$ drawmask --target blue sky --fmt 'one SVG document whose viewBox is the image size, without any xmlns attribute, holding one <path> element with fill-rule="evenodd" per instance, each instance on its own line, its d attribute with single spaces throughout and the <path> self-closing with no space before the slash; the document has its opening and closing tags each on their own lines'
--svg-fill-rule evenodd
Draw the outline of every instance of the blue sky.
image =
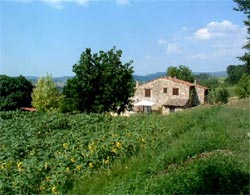
<svg viewBox="0 0 250 195">
<path fill-rule="evenodd" d="M 73 76 L 72 65 L 78 62 L 81 53 L 87 48 L 91 48 L 93 52 L 106 51 L 115 46 L 123 51 L 122 62 L 133 60 L 134 73 L 141 75 L 164 71 L 170 66 L 186 65 L 194 72 L 209 72 L 226 70 L 227 66 L 233 64 L 241 64 L 236 58 L 245 52 L 241 48 L 245 42 L 247 34 L 243 22 L 245 16 L 241 13 L 233 10 L 235 3 L 231 0 L 0 0 L 0 20 L 1 24 L 0 33 L 0 74 L 6 74 L 11 76 L 26 75 L 43 76 L 50 72 L 54 76 Z"/>
</svg>

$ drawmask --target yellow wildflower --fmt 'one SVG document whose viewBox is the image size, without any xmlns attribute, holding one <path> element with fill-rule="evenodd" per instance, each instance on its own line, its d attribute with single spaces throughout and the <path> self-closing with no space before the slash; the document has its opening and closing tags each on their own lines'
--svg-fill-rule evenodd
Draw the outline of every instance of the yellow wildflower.
<svg viewBox="0 0 250 195">
<path fill-rule="evenodd" d="M 0 169 L 3 170 L 4 170 L 6 163 L 2 163 L 0 166 Z"/>
<path fill-rule="evenodd" d="M 47 176 L 46 179 L 47 182 L 50 182 L 51 178 L 52 177 Z"/>
<path fill-rule="evenodd" d="M 106 160 L 104 158 L 103 160 L 104 165 L 105 164 L 109 164 L 109 155 Z"/>
<path fill-rule="evenodd" d="M 90 168 L 94 168 L 94 166 L 90 161 L 89 166 Z"/>
<path fill-rule="evenodd" d="M 79 172 L 82 168 L 82 166 L 81 165 L 77 165 L 76 168 Z"/>
<path fill-rule="evenodd" d="M 17 166 L 18 170 L 22 170 L 22 164 L 24 163 L 20 162 L 17 162 Z"/>
<path fill-rule="evenodd" d="M 74 163 L 76 161 L 75 158 L 71 158 L 71 162 Z"/>
<path fill-rule="evenodd" d="M 53 186 L 51 190 L 53 194 L 57 194 L 58 192 L 55 186 Z"/>
<path fill-rule="evenodd" d="M 123 147 L 121 146 L 123 145 L 119 142 L 116 142 L 116 146 L 119 148 Z"/>
<path fill-rule="evenodd" d="M 112 148 L 112 150 L 111 151 L 116 154 L 117 153 L 117 149 L 116 148 Z"/>
<path fill-rule="evenodd" d="M 69 145 L 68 143 L 64 143 L 63 146 L 64 149 L 66 149 L 70 146 Z"/>
<path fill-rule="evenodd" d="M 40 186 L 40 191 L 44 191 L 45 189 L 45 187 L 44 186 Z"/>
<path fill-rule="evenodd" d="M 44 168 L 46 171 L 48 167 L 48 163 L 46 162 L 45 162 Z"/>
<path fill-rule="evenodd" d="M 68 167 L 66 167 L 66 172 L 69 173 L 70 168 Z"/>
</svg>

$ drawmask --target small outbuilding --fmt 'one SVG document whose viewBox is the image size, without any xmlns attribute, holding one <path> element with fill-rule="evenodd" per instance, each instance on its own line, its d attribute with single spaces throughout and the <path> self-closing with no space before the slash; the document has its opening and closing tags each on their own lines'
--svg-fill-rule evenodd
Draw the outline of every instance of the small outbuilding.
<svg viewBox="0 0 250 195">
<path fill-rule="evenodd" d="M 188 99 L 170 99 L 168 100 L 163 104 L 162 109 L 162 114 L 168 114 L 172 112 L 175 112 L 180 111 L 189 107 L 190 107 L 190 100 Z"/>
<path fill-rule="evenodd" d="M 134 104 L 134 106 L 137 106 L 138 108 L 139 112 L 146 113 L 151 113 L 152 111 L 152 106 L 156 103 L 149 101 L 143 100 L 141 101 L 140 101 Z"/>
</svg>

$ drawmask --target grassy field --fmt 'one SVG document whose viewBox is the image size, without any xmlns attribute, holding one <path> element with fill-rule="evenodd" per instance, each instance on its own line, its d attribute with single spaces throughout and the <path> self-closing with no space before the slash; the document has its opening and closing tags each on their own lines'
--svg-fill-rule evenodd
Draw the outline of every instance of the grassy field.
<svg viewBox="0 0 250 195">
<path fill-rule="evenodd" d="M 249 193 L 250 164 L 249 153 L 249 137 L 246 133 L 250 133 L 250 99 L 239 101 L 234 101 L 230 105 L 202 106 L 166 116 L 158 115 L 140 115 L 128 117 L 111 117 L 107 115 L 90 115 L 80 114 L 70 115 L 51 113 L 36 113 L 2 112 L 0 122 L 0 194 L 145 194 L 171 194 L 175 193 L 192 194 L 211 194 L 215 193 L 224 194 L 230 194 Z"/>
</svg>

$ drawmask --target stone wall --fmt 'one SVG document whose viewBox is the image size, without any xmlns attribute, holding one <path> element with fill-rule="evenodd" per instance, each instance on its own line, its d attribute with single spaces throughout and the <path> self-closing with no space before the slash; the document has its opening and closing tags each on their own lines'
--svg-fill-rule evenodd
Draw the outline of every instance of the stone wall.
<svg viewBox="0 0 250 195">
<path fill-rule="evenodd" d="M 165 115 L 172 113 L 170 111 L 170 108 L 166 106 L 163 106 L 161 112 L 164 116 Z M 185 108 L 177 107 L 175 108 L 175 112 L 183 111 Z"/>
<path fill-rule="evenodd" d="M 198 97 L 199 103 L 200 104 L 204 104 L 205 102 L 205 90 L 207 89 L 199 87 L 195 87 L 196 92 Z"/>
<path fill-rule="evenodd" d="M 165 102 L 169 99 L 189 99 L 189 97 L 190 87 L 184 84 L 175 82 L 167 79 L 165 78 L 159 78 L 159 79 L 137 86 L 134 97 L 134 101 L 137 102 L 144 100 L 155 102 L 155 105 L 151 108 L 154 110 L 160 109 Z M 145 89 L 151 89 L 151 96 L 149 97 L 145 97 Z M 179 90 L 179 95 L 173 95 L 173 88 L 178 88 Z M 164 93 L 164 88 L 167 88 L 167 93 Z"/>
</svg>

